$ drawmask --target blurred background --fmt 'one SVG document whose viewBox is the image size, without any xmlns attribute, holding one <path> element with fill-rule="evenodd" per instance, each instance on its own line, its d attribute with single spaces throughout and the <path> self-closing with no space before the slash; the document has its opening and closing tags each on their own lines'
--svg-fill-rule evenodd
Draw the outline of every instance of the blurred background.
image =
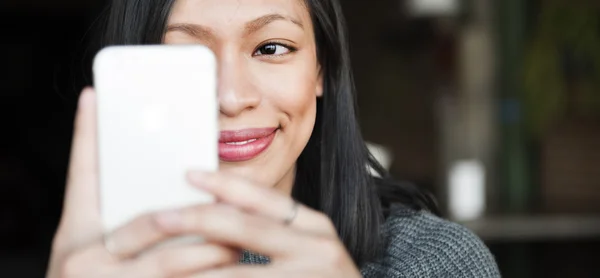
<svg viewBox="0 0 600 278">
<path fill-rule="evenodd" d="M 350 32 L 352 59 L 357 83 L 360 118 L 364 136 L 395 177 L 412 181 L 435 194 L 446 217 L 466 225 L 483 239 L 495 255 L 504 277 L 600 277 L 598 253 L 600 249 L 600 0 L 519 0 L 342 0 Z M 43 277 L 51 239 L 59 219 L 77 94 L 90 81 L 82 78 L 92 54 L 87 51 L 96 21 L 103 8 L 105 0 L 1 0 L 0 5 L 0 120 L 0 277 Z"/>
</svg>

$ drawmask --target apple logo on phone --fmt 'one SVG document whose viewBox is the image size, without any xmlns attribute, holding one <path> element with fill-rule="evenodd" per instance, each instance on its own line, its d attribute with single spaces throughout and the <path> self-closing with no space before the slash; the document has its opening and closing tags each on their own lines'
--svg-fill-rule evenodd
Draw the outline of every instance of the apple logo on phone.
<svg viewBox="0 0 600 278">
<path fill-rule="evenodd" d="M 165 128 L 168 122 L 169 114 L 169 109 L 168 105 L 164 104 L 156 103 L 152 103 L 145 105 L 142 115 L 142 125 L 144 130 L 148 132 L 155 133 L 160 131 Z"/>
</svg>

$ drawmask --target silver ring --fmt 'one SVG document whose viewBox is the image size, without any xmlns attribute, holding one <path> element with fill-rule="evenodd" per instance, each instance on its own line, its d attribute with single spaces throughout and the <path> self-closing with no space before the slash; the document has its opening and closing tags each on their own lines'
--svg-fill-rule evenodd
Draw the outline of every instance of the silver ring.
<svg viewBox="0 0 600 278">
<path fill-rule="evenodd" d="M 297 217 L 299 206 L 300 205 L 298 201 L 294 200 L 293 203 L 292 208 L 289 215 L 284 219 L 283 224 L 287 226 L 289 226 L 294 220 Z"/>
</svg>

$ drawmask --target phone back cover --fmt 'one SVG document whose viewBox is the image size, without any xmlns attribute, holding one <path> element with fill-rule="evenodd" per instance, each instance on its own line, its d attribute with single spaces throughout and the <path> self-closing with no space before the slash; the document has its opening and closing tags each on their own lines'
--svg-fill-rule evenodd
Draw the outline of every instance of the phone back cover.
<svg viewBox="0 0 600 278">
<path fill-rule="evenodd" d="M 105 230 L 109 232 L 144 213 L 177 208 L 214 201 L 213 197 L 190 186 L 185 179 L 186 171 L 192 169 L 215 171 L 218 167 L 218 109 L 216 97 L 216 62 L 213 53 L 201 46 L 121 46 L 106 48 L 99 53 L 94 61 L 94 77 L 98 108 L 98 144 L 101 209 Z"/>
</svg>

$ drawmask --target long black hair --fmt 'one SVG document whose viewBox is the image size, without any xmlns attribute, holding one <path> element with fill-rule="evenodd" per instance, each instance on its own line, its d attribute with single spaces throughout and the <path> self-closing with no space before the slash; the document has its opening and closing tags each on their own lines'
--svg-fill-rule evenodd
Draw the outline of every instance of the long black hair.
<svg viewBox="0 0 600 278">
<path fill-rule="evenodd" d="M 312 18 L 316 39 L 318 60 L 322 69 L 324 94 L 317 101 L 317 113 L 316 122 L 312 136 L 297 161 L 297 172 L 293 193 L 293 197 L 305 204 L 328 215 L 334 224 L 340 237 L 357 265 L 374 260 L 380 253 L 383 243 L 380 230 L 391 204 L 396 203 L 417 210 L 424 209 L 437 212 L 433 199 L 411 184 L 395 182 L 369 152 L 364 141 L 357 121 L 353 80 L 350 63 L 345 22 L 339 2 L 335 0 L 305 0 Z M 170 12 L 175 0 L 121 0 L 112 2 L 107 11 L 101 47 L 112 45 L 158 44 L 162 42 Z M 374 169 L 381 178 L 373 177 L 367 167 Z"/>
</svg>

